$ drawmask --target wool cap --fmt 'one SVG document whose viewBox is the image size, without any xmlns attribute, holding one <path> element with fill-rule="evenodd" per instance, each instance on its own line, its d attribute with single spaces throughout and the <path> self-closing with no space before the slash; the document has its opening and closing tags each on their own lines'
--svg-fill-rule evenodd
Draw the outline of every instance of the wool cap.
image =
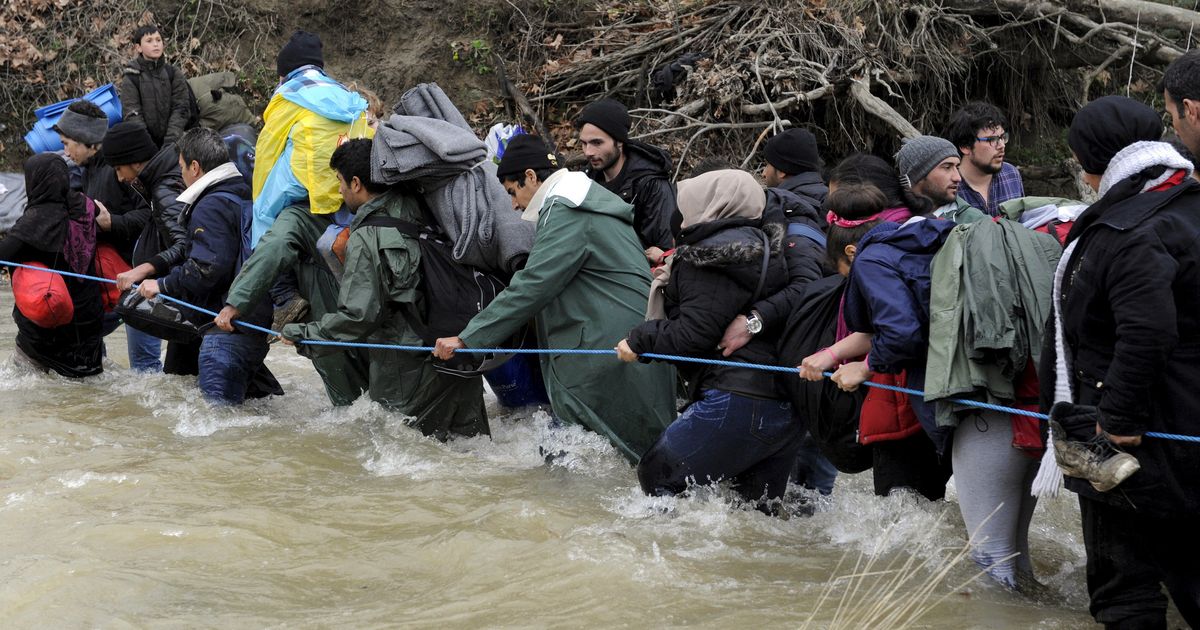
<svg viewBox="0 0 1200 630">
<path fill-rule="evenodd" d="M 497 176 L 502 182 L 519 175 L 528 169 L 537 170 L 558 168 L 558 161 L 552 150 L 540 137 L 526 134 L 515 135 L 508 143 L 497 167 Z"/>
<path fill-rule="evenodd" d="M 591 103 L 584 108 L 573 123 L 577 129 L 586 124 L 593 124 L 619 142 L 627 141 L 631 125 L 631 118 L 625 105 L 613 99 L 606 98 Z"/>
<path fill-rule="evenodd" d="M 106 161 L 114 167 L 124 165 L 147 162 L 157 153 L 158 149 L 151 137 L 145 125 L 139 120 L 121 122 L 109 128 L 103 139 L 102 153 Z"/>
<path fill-rule="evenodd" d="M 906 177 L 909 188 L 926 177 L 937 165 L 948 158 L 962 158 L 959 151 L 949 140 L 936 136 L 925 135 L 907 139 L 903 143 L 901 148 L 895 155 L 895 160 L 902 179 Z"/>
<path fill-rule="evenodd" d="M 96 145 L 102 142 L 109 125 L 107 117 L 92 117 L 67 109 L 63 113 L 59 120 L 51 129 L 74 141 L 89 145 Z"/>
<path fill-rule="evenodd" d="M 1138 141 L 1160 141 L 1163 131 L 1162 119 L 1154 109 L 1136 100 L 1122 96 L 1105 96 L 1086 105 L 1077 112 L 1068 131 L 1067 142 L 1086 173 L 1103 175 L 1114 156 L 1124 148 Z"/>
<path fill-rule="evenodd" d="M 279 53 L 276 59 L 278 76 L 285 77 L 296 69 L 306 65 L 314 65 L 323 68 L 323 46 L 319 36 L 313 33 L 297 29 Z"/>
<path fill-rule="evenodd" d="M 789 175 L 818 171 L 821 163 L 815 136 L 806 129 L 790 129 L 782 133 L 776 135 L 766 142 L 764 146 L 764 155 L 767 162 L 778 170 Z"/>
</svg>

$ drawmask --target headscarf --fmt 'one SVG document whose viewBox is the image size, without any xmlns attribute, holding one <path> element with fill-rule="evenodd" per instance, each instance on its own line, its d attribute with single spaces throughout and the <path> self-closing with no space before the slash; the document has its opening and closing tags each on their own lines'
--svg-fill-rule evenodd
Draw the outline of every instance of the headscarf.
<svg viewBox="0 0 1200 630">
<path fill-rule="evenodd" d="M 765 206 L 765 195 L 762 188 L 750 174 L 740 170 L 729 169 L 708 172 L 693 178 L 681 181 L 677 184 L 677 206 L 682 219 L 681 229 L 705 223 L 725 219 L 761 219 Z M 665 319 L 665 307 L 663 288 L 669 283 L 674 259 L 672 255 L 665 264 L 655 269 L 648 302 L 646 320 Z"/>
<path fill-rule="evenodd" d="M 1156 111 L 1143 103 L 1124 96 L 1105 96 L 1087 104 L 1076 113 L 1068 133 L 1068 143 L 1085 172 L 1097 175 L 1104 174 L 1114 156 L 1121 150 L 1138 141 L 1156 141 L 1161 138 L 1163 130 L 1162 119 Z"/>
<path fill-rule="evenodd" d="M 71 270 L 77 273 L 85 273 L 94 257 L 96 238 L 93 203 L 81 194 L 70 190 L 68 166 L 61 157 L 53 153 L 40 153 L 26 160 L 24 167 L 26 186 L 27 204 L 24 212 L 10 231 L 11 235 L 33 248 L 50 253 L 62 252 Z"/>
</svg>

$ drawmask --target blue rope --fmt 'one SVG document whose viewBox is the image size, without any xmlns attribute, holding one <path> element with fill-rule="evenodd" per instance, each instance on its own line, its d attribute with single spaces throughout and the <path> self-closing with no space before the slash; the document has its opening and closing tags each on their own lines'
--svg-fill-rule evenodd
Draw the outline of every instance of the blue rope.
<svg viewBox="0 0 1200 630">
<path fill-rule="evenodd" d="M 798 374 L 797 368 L 790 367 L 652 353 L 642 353 L 642 357 L 660 360 L 759 370 L 779 373 Z M 614 349 L 588 349 L 494 348 L 488 349 L 462 348 L 455 353 L 483 354 L 572 355 L 617 355 Z M 307 345 L 373 349 L 384 349 L 417 352 L 432 352 L 434 347 L 362 342 L 349 342 L 308 339 L 303 339 L 296 342 Z M 948 399 L 948 402 L 980 409 L 1025 416 L 1042 420 L 1049 420 L 1049 415 L 984 402 L 962 399 Z M 0 265 L 54 273 L 65 276 L 112 284 L 116 284 L 116 280 L 0 260 Z M 917 390 L 868 381 L 861 384 L 870 387 L 923 397 L 925 392 Z M 1145 432 L 1143 436 L 1155 438 L 1200 443 L 1200 436 L 1195 436 L 1153 432 Z M 189 309 L 215 317 L 218 313 L 159 292 L 159 297 Z M 276 331 L 234 319 L 236 324 L 250 330 L 276 336 L 283 336 Z M 822 372 L 824 377 L 833 377 L 832 372 Z"/>
</svg>

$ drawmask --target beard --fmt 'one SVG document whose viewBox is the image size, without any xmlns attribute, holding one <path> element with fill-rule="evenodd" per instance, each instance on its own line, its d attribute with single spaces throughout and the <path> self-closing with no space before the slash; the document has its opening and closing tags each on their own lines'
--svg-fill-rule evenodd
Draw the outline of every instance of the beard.
<svg viewBox="0 0 1200 630">
<path fill-rule="evenodd" d="M 998 164 L 993 165 L 993 162 L 987 162 L 981 163 L 972 159 L 972 162 L 977 169 L 981 172 L 990 175 L 998 174 L 1002 170 L 1003 164 L 1003 158 Z"/>
</svg>

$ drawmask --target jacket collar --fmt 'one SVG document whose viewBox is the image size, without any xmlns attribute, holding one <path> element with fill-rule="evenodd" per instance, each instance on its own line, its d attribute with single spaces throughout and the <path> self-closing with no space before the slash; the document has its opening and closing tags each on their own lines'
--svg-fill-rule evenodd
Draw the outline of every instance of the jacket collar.
<svg viewBox="0 0 1200 630">
<path fill-rule="evenodd" d="M 205 192 L 211 187 L 221 182 L 237 177 L 242 177 L 240 173 L 232 162 L 227 162 L 207 172 L 177 197 L 178 201 L 186 205 L 191 205 Z"/>
</svg>

